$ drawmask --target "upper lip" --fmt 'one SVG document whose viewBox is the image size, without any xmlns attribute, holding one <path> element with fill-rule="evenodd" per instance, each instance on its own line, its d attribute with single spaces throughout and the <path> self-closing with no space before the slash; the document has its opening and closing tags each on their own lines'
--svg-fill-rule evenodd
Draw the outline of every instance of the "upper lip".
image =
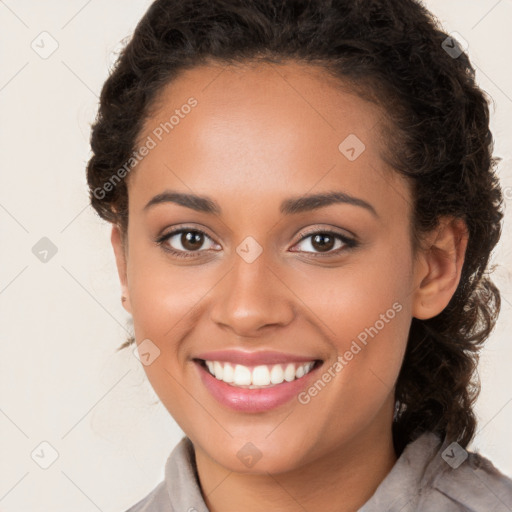
<svg viewBox="0 0 512 512">
<path fill-rule="evenodd" d="M 194 359 L 199 359 L 211 361 L 228 362 L 247 366 L 251 366 L 269 364 L 275 364 L 295 362 L 306 362 L 319 360 L 312 356 L 303 356 L 273 351 L 256 351 L 250 352 L 246 351 L 229 349 L 229 350 L 210 351 L 196 355 Z"/>
</svg>

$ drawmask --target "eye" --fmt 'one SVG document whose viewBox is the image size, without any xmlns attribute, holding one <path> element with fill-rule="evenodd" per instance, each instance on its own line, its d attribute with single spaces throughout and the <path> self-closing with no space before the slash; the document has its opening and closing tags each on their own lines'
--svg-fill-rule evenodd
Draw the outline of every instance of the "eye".
<svg viewBox="0 0 512 512">
<path fill-rule="evenodd" d="M 200 230 L 188 228 L 182 228 L 168 233 L 157 239 L 157 243 L 159 244 L 167 251 L 178 257 L 193 257 L 195 256 L 194 252 L 201 252 L 199 251 L 203 246 L 206 239 L 213 241 L 207 234 Z"/>
<path fill-rule="evenodd" d="M 328 256 L 336 255 L 343 251 L 356 247 L 359 244 L 355 240 L 334 231 L 328 230 L 323 230 L 321 231 L 317 231 L 304 235 L 299 242 L 299 244 L 304 242 L 304 246 L 312 248 L 314 252 L 318 250 L 317 255 L 322 256 L 325 252 L 327 257 Z M 336 250 L 332 250 L 336 247 L 336 242 L 339 242 Z M 305 252 L 311 252 L 306 250 Z"/>
</svg>

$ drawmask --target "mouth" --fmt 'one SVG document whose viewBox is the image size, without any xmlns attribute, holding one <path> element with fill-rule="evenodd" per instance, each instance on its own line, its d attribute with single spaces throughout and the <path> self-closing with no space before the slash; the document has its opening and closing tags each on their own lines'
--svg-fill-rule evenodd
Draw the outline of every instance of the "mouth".
<svg viewBox="0 0 512 512">
<path fill-rule="evenodd" d="M 268 411 L 289 402 L 294 398 L 298 398 L 299 393 L 308 387 L 317 374 L 324 361 L 316 359 L 269 364 L 245 365 L 228 361 L 194 358 L 193 362 L 198 370 L 200 379 L 207 390 L 220 404 L 238 412 L 251 413 L 259 413 Z"/>
</svg>

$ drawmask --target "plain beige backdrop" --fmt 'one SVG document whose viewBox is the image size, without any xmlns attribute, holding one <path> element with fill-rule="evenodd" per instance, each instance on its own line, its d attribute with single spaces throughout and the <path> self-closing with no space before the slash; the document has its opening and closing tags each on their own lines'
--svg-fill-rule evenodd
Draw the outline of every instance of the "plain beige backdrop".
<svg viewBox="0 0 512 512">
<path fill-rule="evenodd" d="M 163 478 L 163 468 L 168 455 L 183 434 L 158 401 L 131 349 L 118 354 L 114 350 L 125 340 L 129 318 L 121 306 L 119 285 L 109 238 L 109 226 L 98 218 L 89 206 L 84 167 L 89 157 L 89 131 L 96 112 L 99 93 L 121 40 L 130 35 L 151 1 L 145 0 L 46 0 L 0 0 L 0 155 L 0 349 L 0 512 L 94 512 L 122 512 L 143 497 Z M 496 281 L 502 292 L 502 315 L 482 354 L 480 372 L 482 391 L 477 406 L 480 430 L 470 448 L 479 450 L 500 469 L 512 477 L 512 444 L 509 437 L 512 418 L 512 336 L 512 207 L 512 75 L 510 64 L 512 0 L 427 0 L 426 5 L 441 19 L 447 31 L 466 40 L 480 86 L 493 98 L 491 113 L 496 155 L 502 157 L 499 171 L 505 193 L 506 213 L 502 240 L 493 256 Z"/>
</svg>

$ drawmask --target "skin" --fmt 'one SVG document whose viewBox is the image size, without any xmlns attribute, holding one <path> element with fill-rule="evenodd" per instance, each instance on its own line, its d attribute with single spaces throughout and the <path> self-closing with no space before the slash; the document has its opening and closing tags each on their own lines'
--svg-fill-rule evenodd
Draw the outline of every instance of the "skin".
<svg viewBox="0 0 512 512">
<path fill-rule="evenodd" d="M 444 217 L 415 255 L 412 250 L 410 232 L 412 200 L 408 182 L 384 164 L 380 154 L 386 142 L 380 135 L 380 120 L 384 113 L 376 106 L 337 86 L 319 68 L 290 62 L 282 65 L 232 66 L 208 65 L 185 71 L 162 91 L 158 107 L 146 121 L 140 142 L 193 96 L 199 103 L 136 167 L 128 179 L 129 217 L 127 240 L 115 225 L 111 236 L 127 311 L 133 315 L 136 341 L 149 339 L 160 349 L 160 356 L 143 369 L 163 404 L 194 444 L 199 478 L 207 506 L 212 512 L 278 510 L 354 511 L 369 499 L 398 459 L 391 438 L 395 385 L 402 362 L 412 318 L 432 318 L 446 307 L 458 284 L 467 243 L 467 231 L 462 221 Z M 231 348 L 281 351 L 323 359 L 325 368 L 331 367 L 365 328 L 371 326 L 397 302 L 402 308 L 326 386 L 305 405 L 293 400 L 275 409 L 255 414 L 236 412 L 218 403 L 204 386 L 191 358 L 203 351 Z M 359 206 L 339 203 L 305 213 L 282 215 L 278 206 L 287 198 L 328 191 L 342 191 L 371 203 L 378 216 Z M 190 259 L 176 258 L 155 242 L 159 235 L 181 225 L 207 233 Z M 218 215 L 199 212 L 168 201 L 143 210 L 153 197 L 169 189 L 212 197 L 223 211 Z M 361 243 L 350 250 L 341 240 L 324 250 L 331 253 L 344 246 L 337 255 L 328 256 L 311 236 L 300 241 L 305 230 L 315 233 L 330 228 Z M 350 134 L 355 134 L 367 147 L 353 162 L 347 159 L 337 147 Z M 250 235 L 264 251 L 253 263 L 247 263 L 235 250 Z M 261 459 L 249 469 L 236 454 L 249 441 L 261 452 Z M 165 243 L 176 250 L 186 250 L 179 234 Z"/>
</svg>

